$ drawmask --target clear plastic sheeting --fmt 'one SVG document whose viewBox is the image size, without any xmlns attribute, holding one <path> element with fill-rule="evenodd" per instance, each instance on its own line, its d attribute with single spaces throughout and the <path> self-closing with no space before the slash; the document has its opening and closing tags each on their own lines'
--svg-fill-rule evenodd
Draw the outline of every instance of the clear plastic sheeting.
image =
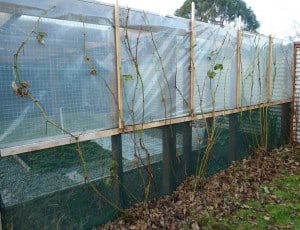
<svg viewBox="0 0 300 230">
<path fill-rule="evenodd" d="M 0 149 L 32 143 L 39 143 L 51 139 L 54 146 L 57 139 L 103 131 L 119 128 L 121 122 L 126 126 L 165 120 L 171 118 L 189 117 L 193 112 L 197 115 L 210 112 L 236 108 L 236 101 L 241 100 L 241 106 L 255 105 L 267 102 L 268 96 L 274 101 L 291 98 L 291 45 L 276 39 L 271 47 L 268 37 L 243 32 L 240 42 L 235 30 L 197 22 L 192 34 L 190 20 L 173 17 L 164 17 L 156 14 L 123 8 L 119 9 L 120 28 L 115 26 L 114 6 L 90 1 L 69 1 L 55 0 L 46 2 L 24 1 L 1 1 L 0 47 L 1 97 Z M 118 62 L 116 52 L 120 45 L 121 66 L 117 66 Z M 119 89 L 116 69 L 121 69 Z M 237 80 L 239 66 L 241 71 L 240 83 Z M 195 81 L 191 82 L 192 67 L 195 75 Z M 195 44 L 191 48 L 191 37 L 193 33 Z M 114 37 L 119 29 L 120 38 Z M 270 62 L 270 47 L 273 57 Z M 190 56 L 193 48 L 195 57 Z M 84 140 L 96 137 L 91 135 Z M 235 98 L 240 94 L 242 98 Z M 241 42 L 240 52 L 238 46 Z"/>
<path fill-rule="evenodd" d="M 123 110 L 124 124 L 132 124 L 152 121 L 187 115 L 189 111 L 189 86 L 190 82 L 189 77 L 189 46 L 190 42 L 189 37 L 189 21 L 180 19 L 163 17 L 142 12 L 127 10 L 121 10 L 120 19 L 122 28 L 121 33 L 122 59 Z"/>
<path fill-rule="evenodd" d="M 242 36 L 241 53 L 241 105 L 244 106 L 255 105 L 267 102 L 267 91 L 268 93 L 267 84 L 267 75 L 269 48 L 269 38 L 264 36 L 251 34 L 244 32 Z"/>
<path fill-rule="evenodd" d="M 236 48 L 237 44 L 236 31 L 229 29 L 223 29 L 219 27 L 210 25 L 203 23 L 196 23 L 195 34 L 195 75 L 194 94 L 195 112 L 198 114 L 209 112 L 234 108 L 235 104 L 236 72 L 236 59 Z"/>
<path fill-rule="evenodd" d="M 38 5 L 33 9 L 29 1 L 9 1 L 9 3 L 1 3 L 1 14 L 4 19 L 1 23 L 0 47 L 1 51 L 0 64 L 1 80 L 0 88 L 1 94 L 1 100 L 0 146 L 5 147 L 12 143 L 23 141 L 30 141 L 40 138 L 64 134 L 64 132 L 51 124 L 53 122 L 63 129 L 73 133 L 91 130 L 103 130 L 117 127 L 117 105 L 115 91 L 116 87 L 114 29 L 111 23 L 113 15 L 113 7 L 80 1 L 55 1 L 48 3 L 33 3 Z M 28 89 L 33 98 L 26 96 L 20 97 L 14 94 L 11 86 L 14 82 L 25 82 L 29 84 Z M 19 48 L 20 50 L 17 61 L 12 61 Z M 41 113 L 46 116 L 51 122 L 46 122 L 42 117 Z M 17 69 L 12 68 L 17 65 Z"/>
<path fill-rule="evenodd" d="M 292 70 L 293 55 L 292 51 L 293 51 L 293 44 L 283 40 L 278 39 L 274 39 L 272 46 L 272 62 L 271 85 L 271 101 L 281 100 L 288 99 L 292 97 L 292 87 L 293 81 L 291 76 L 294 74 L 292 74 L 293 68 Z"/>
</svg>

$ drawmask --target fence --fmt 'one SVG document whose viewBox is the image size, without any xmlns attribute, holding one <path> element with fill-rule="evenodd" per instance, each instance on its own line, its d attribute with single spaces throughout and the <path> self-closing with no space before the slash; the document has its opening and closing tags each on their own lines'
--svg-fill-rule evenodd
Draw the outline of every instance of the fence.
<svg viewBox="0 0 300 230">
<path fill-rule="evenodd" d="M 292 133 L 292 137 L 291 137 L 293 141 L 299 143 L 300 140 L 299 135 L 299 62 L 299 50 L 300 45 L 298 41 L 297 43 L 294 44 L 294 70 L 293 68 L 294 76 L 294 81 L 293 88 L 294 86 L 293 95 L 293 120 Z"/>
<path fill-rule="evenodd" d="M 195 173 L 201 176 L 213 173 L 227 166 L 229 162 L 240 158 L 259 147 L 272 148 L 286 142 L 289 128 L 289 108 L 292 96 L 292 60 L 293 45 L 282 40 L 202 23 L 174 17 L 164 17 L 150 13 L 95 2 L 79 1 L 58 1 L 38 2 L 8 1 L 2 0 L 0 16 L 1 22 L 1 55 L 0 59 L 1 85 L 0 164 L 2 208 L 6 227 L 17 226 L 45 228 L 56 226 L 74 228 L 85 228 L 98 225 L 112 218 L 133 203 L 171 193 L 185 177 Z"/>
</svg>

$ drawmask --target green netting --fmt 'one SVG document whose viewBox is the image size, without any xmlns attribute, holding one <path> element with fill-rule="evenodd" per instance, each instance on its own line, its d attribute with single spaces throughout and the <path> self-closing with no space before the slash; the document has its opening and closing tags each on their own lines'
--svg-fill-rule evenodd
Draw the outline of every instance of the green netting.
<svg viewBox="0 0 300 230">
<path fill-rule="evenodd" d="M 227 167 L 231 161 L 239 160 L 250 154 L 259 154 L 260 149 L 264 147 L 271 149 L 287 143 L 289 115 L 289 104 L 248 111 L 229 115 L 162 127 L 129 134 L 80 143 L 84 160 L 80 158 L 74 144 L 31 153 L 21 154 L 18 158 L 12 157 L 3 158 L 0 163 L 2 210 L 5 229 L 13 226 L 17 229 L 51 229 L 55 228 L 66 229 L 85 229 L 100 225 L 120 214 L 119 208 L 129 207 L 135 203 L 159 197 L 164 194 L 169 194 L 188 176 L 199 173 L 206 152 L 212 140 L 213 144 L 210 151 L 205 172 L 206 176 L 213 174 Z M 118 162 L 122 164 L 122 171 L 115 171 Z M 117 162 L 116 156 L 119 152 L 123 157 Z"/>
</svg>

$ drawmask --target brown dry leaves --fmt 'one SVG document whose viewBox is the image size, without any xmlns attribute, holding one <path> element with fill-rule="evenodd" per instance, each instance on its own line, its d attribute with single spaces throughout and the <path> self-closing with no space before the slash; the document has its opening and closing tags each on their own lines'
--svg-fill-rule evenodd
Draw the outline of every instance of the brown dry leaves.
<svg viewBox="0 0 300 230">
<path fill-rule="evenodd" d="M 268 154 L 263 152 L 254 158 L 249 157 L 238 162 L 234 162 L 229 168 L 204 180 L 196 177 L 190 177 L 183 182 L 172 195 L 163 197 L 146 203 L 138 204 L 130 209 L 126 210 L 130 218 L 121 217 L 117 220 L 106 224 L 98 229 L 185 229 L 191 229 L 196 230 L 201 229 L 199 218 L 208 218 L 211 214 L 217 218 L 221 218 L 230 214 L 240 207 L 246 208 L 243 202 L 249 200 L 260 199 L 261 185 L 271 181 L 279 175 L 282 170 L 286 170 L 292 172 L 300 172 L 300 146 L 292 147 L 290 146 L 277 149 Z"/>
</svg>

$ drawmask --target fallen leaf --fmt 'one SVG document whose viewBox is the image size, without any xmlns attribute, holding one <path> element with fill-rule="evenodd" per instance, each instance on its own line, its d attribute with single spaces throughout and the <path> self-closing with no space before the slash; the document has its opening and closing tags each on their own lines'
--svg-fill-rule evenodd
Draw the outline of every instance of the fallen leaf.
<svg viewBox="0 0 300 230">
<path fill-rule="evenodd" d="M 192 222 L 191 228 L 192 226 L 192 230 L 200 230 L 200 228 L 198 224 L 199 223 L 194 222 L 193 224 Z"/>
</svg>

